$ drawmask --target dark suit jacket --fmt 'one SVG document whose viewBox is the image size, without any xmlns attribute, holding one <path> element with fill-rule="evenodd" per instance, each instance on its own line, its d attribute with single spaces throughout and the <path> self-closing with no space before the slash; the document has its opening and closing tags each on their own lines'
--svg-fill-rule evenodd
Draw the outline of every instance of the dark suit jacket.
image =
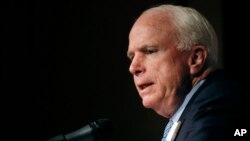
<svg viewBox="0 0 250 141">
<path fill-rule="evenodd" d="M 180 120 L 182 123 L 175 139 L 175 141 L 222 141 L 233 140 L 237 141 L 246 139 L 247 134 L 250 134 L 250 130 L 243 136 L 234 136 L 236 129 L 247 129 L 247 116 L 248 108 L 243 101 L 245 100 L 242 89 L 241 89 L 239 84 L 226 78 L 222 71 L 220 70 L 212 73 L 208 76 L 203 84 L 192 97 L 183 113 L 180 118 Z"/>
</svg>

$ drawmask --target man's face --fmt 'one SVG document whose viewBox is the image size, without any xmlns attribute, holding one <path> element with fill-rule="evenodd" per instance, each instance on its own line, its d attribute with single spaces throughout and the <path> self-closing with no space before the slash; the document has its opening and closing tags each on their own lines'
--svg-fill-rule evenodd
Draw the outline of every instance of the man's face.
<svg viewBox="0 0 250 141">
<path fill-rule="evenodd" d="M 173 32 L 171 28 L 171 24 L 167 22 L 160 23 L 147 16 L 144 18 L 139 18 L 133 27 L 130 33 L 129 37 L 129 41 L 128 56 L 131 60 L 129 70 L 133 76 L 136 88 L 142 100 L 145 107 L 154 109 L 158 113 L 168 118 L 168 114 L 172 112 L 171 110 L 176 108 L 182 99 L 183 91 L 185 91 L 189 71 L 188 68 L 187 61 L 188 52 L 182 52 L 176 49 L 177 41 Z M 166 27 L 169 25 L 169 28 Z M 164 26 L 160 25 L 164 24 Z"/>
</svg>

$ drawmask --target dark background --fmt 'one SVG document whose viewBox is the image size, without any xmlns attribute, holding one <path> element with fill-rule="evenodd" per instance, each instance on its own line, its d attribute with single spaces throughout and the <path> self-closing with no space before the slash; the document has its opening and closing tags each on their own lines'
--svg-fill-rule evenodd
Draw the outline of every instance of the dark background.
<svg viewBox="0 0 250 141">
<path fill-rule="evenodd" d="M 132 78 L 128 71 L 129 61 L 126 56 L 128 41 L 128 33 L 134 21 L 142 11 L 152 6 L 164 3 L 170 3 L 194 7 L 208 18 L 214 26 L 219 36 L 221 49 L 221 58 L 220 63 L 233 78 L 239 80 L 247 89 L 249 78 L 249 60 L 248 56 L 249 40 L 249 18 L 247 5 L 243 3 L 231 2 L 219 0 L 200 1 L 196 0 L 137 0 L 115 1 L 85 1 L 80 0 L 72 1 L 15 1 L 1 2 L 1 20 L 1 124 L 1 141 L 23 140 L 40 141 L 45 140 L 61 133 L 67 133 L 75 130 L 97 119 L 108 118 L 114 123 L 115 131 L 112 140 L 127 141 L 156 141 L 161 139 L 162 133 L 167 120 L 159 116 L 151 110 L 144 108 L 134 86 Z"/>
</svg>

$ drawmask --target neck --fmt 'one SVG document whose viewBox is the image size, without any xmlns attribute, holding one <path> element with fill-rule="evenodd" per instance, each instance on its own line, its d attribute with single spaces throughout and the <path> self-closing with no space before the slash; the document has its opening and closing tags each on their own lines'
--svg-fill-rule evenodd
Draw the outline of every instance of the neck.
<svg viewBox="0 0 250 141">
<path fill-rule="evenodd" d="M 212 68 L 208 68 L 204 70 L 200 75 L 196 76 L 192 79 L 192 87 L 193 87 L 198 84 L 201 80 L 205 79 L 207 76 L 208 75 L 215 69 Z"/>
</svg>

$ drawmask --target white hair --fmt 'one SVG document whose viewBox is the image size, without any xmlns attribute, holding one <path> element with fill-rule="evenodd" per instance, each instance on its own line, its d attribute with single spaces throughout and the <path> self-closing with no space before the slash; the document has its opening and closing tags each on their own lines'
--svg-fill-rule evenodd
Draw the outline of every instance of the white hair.
<svg viewBox="0 0 250 141">
<path fill-rule="evenodd" d="M 210 63 L 210 65 L 214 65 L 216 66 L 218 62 L 218 42 L 216 34 L 214 29 L 207 19 L 197 11 L 194 9 L 186 7 L 181 6 L 169 5 L 159 5 L 161 6 L 151 8 L 151 9 L 146 10 L 143 14 L 150 12 L 158 12 L 165 13 L 167 17 L 171 18 L 174 26 L 175 26 L 176 30 L 176 35 L 179 42 L 177 48 L 182 51 L 186 50 L 190 50 L 193 45 L 202 45 L 207 49 L 208 53 L 208 63 Z"/>
</svg>

